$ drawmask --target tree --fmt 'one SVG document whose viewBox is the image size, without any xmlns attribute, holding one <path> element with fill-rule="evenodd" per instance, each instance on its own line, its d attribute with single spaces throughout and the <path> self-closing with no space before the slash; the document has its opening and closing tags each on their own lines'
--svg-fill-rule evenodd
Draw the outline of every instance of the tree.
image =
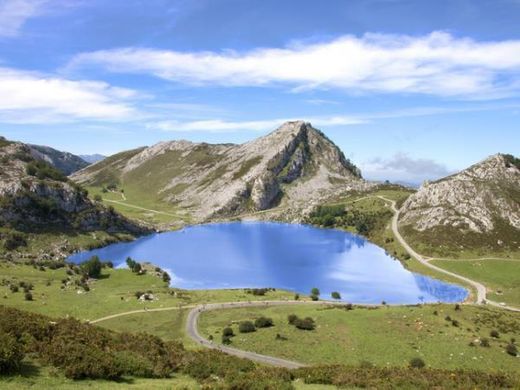
<svg viewBox="0 0 520 390">
<path fill-rule="evenodd" d="M 297 315 L 293 314 L 289 314 L 291 315 L 288 315 L 288 323 L 292 325 L 298 318 Z"/>
<path fill-rule="evenodd" d="M 341 296 L 339 292 L 334 291 L 334 292 L 331 293 L 331 297 L 334 299 L 339 300 L 341 299 Z"/>
<path fill-rule="evenodd" d="M 319 296 L 320 294 L 320 290 L 317 288 L 315 287 L 311 289 L 311 295 L 314 295 Z"/>
<path fill-rule="evenodd" d="M 91 278 L 99 278 L 101 274 L 101 272 L 103 265 L 98 256 L 92 256 L 90 259 L 80 265 L 82 269 L 84 274 Z"/>
<path fill-rule="evenodd" d="M 244 333 L 248 333 L 256 331 L 255 325 L 250 321 L 244 321 L 239 324 L 239 332 Z"/>
<path fill-rule="evenodd" d="M 162 280 L 166 283 L 169 284 L 171 280 L 171 278 L 167 272 L 163 272 L 162 276 Z"/>
</svg>

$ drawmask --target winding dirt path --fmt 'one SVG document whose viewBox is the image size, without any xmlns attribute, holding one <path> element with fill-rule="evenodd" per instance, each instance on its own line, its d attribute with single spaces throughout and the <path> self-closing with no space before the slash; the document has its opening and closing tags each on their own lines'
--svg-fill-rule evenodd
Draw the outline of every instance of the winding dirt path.
<svg viewBox="0 0 520 390">
<path fill-rule="evenodd" d="M 161 214 L 169 216 L 176 217 L 176 215 L 171 213 L 145 208 L 131 204 L 121 201 L 112 200 L 104 198 L 102 200 L 104 201 L 118 204 L 132 208 L 150 212 L 158 214 Z"/>
<path fill-rule="evenodd" d="M 485 303 L 508 310 L 513 311 L 520 312 L 520 309 L 502 304 L 486 299 L 486 287 L 481 283 L 434 265 L 429 262 L 432 259 L 421 255 L 414 250 L 405 240 L 401 235 L 398 228 L 398 223 L 400 211 L 396 207 L 396 201 L 380 196 L 376 196 L 379 198 L 390 203 L 394 215 L 392 219 L 391 226 L 393 233 L 400 243 L 407 251 L 408 253 L 418 261 L 429 268 L 445 274 L 463 281 L 474 287 L 477 292 L 476 303 L 481 305 Z"/>
</svg>

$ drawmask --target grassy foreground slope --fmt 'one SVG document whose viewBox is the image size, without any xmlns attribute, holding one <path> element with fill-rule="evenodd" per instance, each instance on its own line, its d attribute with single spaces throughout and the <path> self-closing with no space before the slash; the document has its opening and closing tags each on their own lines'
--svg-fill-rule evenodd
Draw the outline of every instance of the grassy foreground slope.
<svg viewBox="0 0 520 390">
<path fill-rule="evenodd" d="M 472 306 L 463 306 L 457 311 L 454 305 L 438 305 L 398 307 L 364 308 L 356 307 L 352 310 L 338 307 L 317 307 L 312 304 L 292 307 L 242 308 L 205 312 L 201 315 L 199 328 L 206 337 L 212 336 L 219 343 L 223 328 L 230 326 L 235 332 L 230 346 L 250 351 L 311 364 L 338 364 L 357 365 L 363 362 L 369 362 L 379 367 L 394 366 L 406 366 L 413 357 L 421 357 L 429 367 L 451 369 L 503 370 L 520 373 L 519 359 L 504 352 L 511 338 L 518 338 L 520 331 L 520 314 Z M 239 321 L 253 321 L 262 316 L 272 318 L 275 326 L 259 329 L 251 333 L 240 333 L 238 329 Z M 296 314 L 299 318 L 312 317 L 315 321 L 317 329 L 310 331 L 300 330 L 288 323 L 288 314 Z M 495 329 L 498 333 L 498 339 L 489 335 Z M 486 339 L 490 347 L 480 346 Z"/>
</svg>

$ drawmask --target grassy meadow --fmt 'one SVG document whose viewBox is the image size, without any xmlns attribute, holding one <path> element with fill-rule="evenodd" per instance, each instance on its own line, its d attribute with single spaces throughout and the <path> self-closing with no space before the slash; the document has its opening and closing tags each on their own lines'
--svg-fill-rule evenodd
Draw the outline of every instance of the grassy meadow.
<svg viewBox="0 0 520 390">
<path fill-rule="evenodd" d="M 230 326 L 236 335 L 232 339 L 231 346 L 241 349 L 311 364 L 337 364 L 358 365 L 365 361 L 380 367 L 391 366 L 407 366 L 412 358 L 419 357 L 424 360 L 427 366 L 432 368 L 455 369 L 503 370 L 520 373 L 519 358 L 505 354 L 505 347 L 513 337 L 518 341 L 520 334 L 520 314 L 502 311 L 498 309 L 462 305 L 459 310 L 453 305 L 439 305 L 367 308 L 356 307 L 352 310 L 338 307 L 318 307 L 312 304 L 293 307 L 247 308 L 237 308 L 201 313 L 199 325 L 200 332 L 208 338 L 211 334 L 216 342 L 220 342 L 223 328 Z M 260 316 L 272 318 L 274 326 L 267 328 L 261 328 L 251 333 L 239 333 L 238 322 L 249 320 L 253 321 Z M 288 314 L 294 314 L 301 318 L 310 317 L 315 320 L 316 329 L 311 331 L 301 330 L 287 323 Z M 499 338 L 490 337 L 491 330 L 499 331 Z M 484 339 L 488 339 L 489 347 L 480 346 Z"/>
</svg>

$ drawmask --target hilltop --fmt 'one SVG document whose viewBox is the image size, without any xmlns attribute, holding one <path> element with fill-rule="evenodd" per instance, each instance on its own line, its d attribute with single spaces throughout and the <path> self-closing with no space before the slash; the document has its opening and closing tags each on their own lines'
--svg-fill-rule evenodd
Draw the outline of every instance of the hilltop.
<svg viewBox="0 0 520 390">
<path fill-rule="evenodd" d="M 288 220 L 298 219 L 300 211 L 342 192 L 369 187 L 368 183 L 363 180 L 359 169 L 345 157 L 342 151 L 320 131 L 302 121 L 286 122 L 270 134 L 240 145 L 196 143 L 185 141 L 162 142 L 150 147 L 139 148 L 114 155 L 75 173 L 71 178 L 78 183 L 88 186 L 123 189 L 127 196 L 153 198 L 157 203 L 169 205 L 173 209 L 186 210 L 195 222 L 218 218 L 225 218 L 283 207 L 283 217 Z"/>
<path fill-rule="evenodd" d="M 0 238 L 4 249 L 9 257 L 17 255 L 17 250 L 24 251 L 31 241 L 40 246 L 52 235 L 51 242 L 56 240 L 67 241 L 62 250 L 57 250 L 61 258 L 76 248 L 72 245 L 68 245 L 68 239 L 78 239 L 83 234 L 98 232 L 106 237 L 112 235 L 112 240 L 118 238 L 114 235 L 119 233 L 134 236 L 143 233 L 145 229 L 118 214 L 113 210 L 89 199 L 86 190 L 70 180 L 60 171 L 44 161 L 34 157 L 32 146 L 17 142 L 13 142 L 2 139 L 0 143 L 0 159 L 1 163 L 0 178 Z M 51 247 L 42 248 L 41 256 L 48 257 L 53 255 Z"/>
<path fill-rule="evenodd" d="M 519 250 L 520 244 L 520 161 L 511 155 L 496 154 L 456 174 L 431 183 L 426 183 L 414 194 L 410 196 L 402 206 L 400 223 L 406 235 L 425 245 L 430 244 L 429 249 L 438 252 L 454 250 L 460 251 L 466 248 L 481 248 L 482 252 L 497 249 L 506 249 Z"/>
</svg>

